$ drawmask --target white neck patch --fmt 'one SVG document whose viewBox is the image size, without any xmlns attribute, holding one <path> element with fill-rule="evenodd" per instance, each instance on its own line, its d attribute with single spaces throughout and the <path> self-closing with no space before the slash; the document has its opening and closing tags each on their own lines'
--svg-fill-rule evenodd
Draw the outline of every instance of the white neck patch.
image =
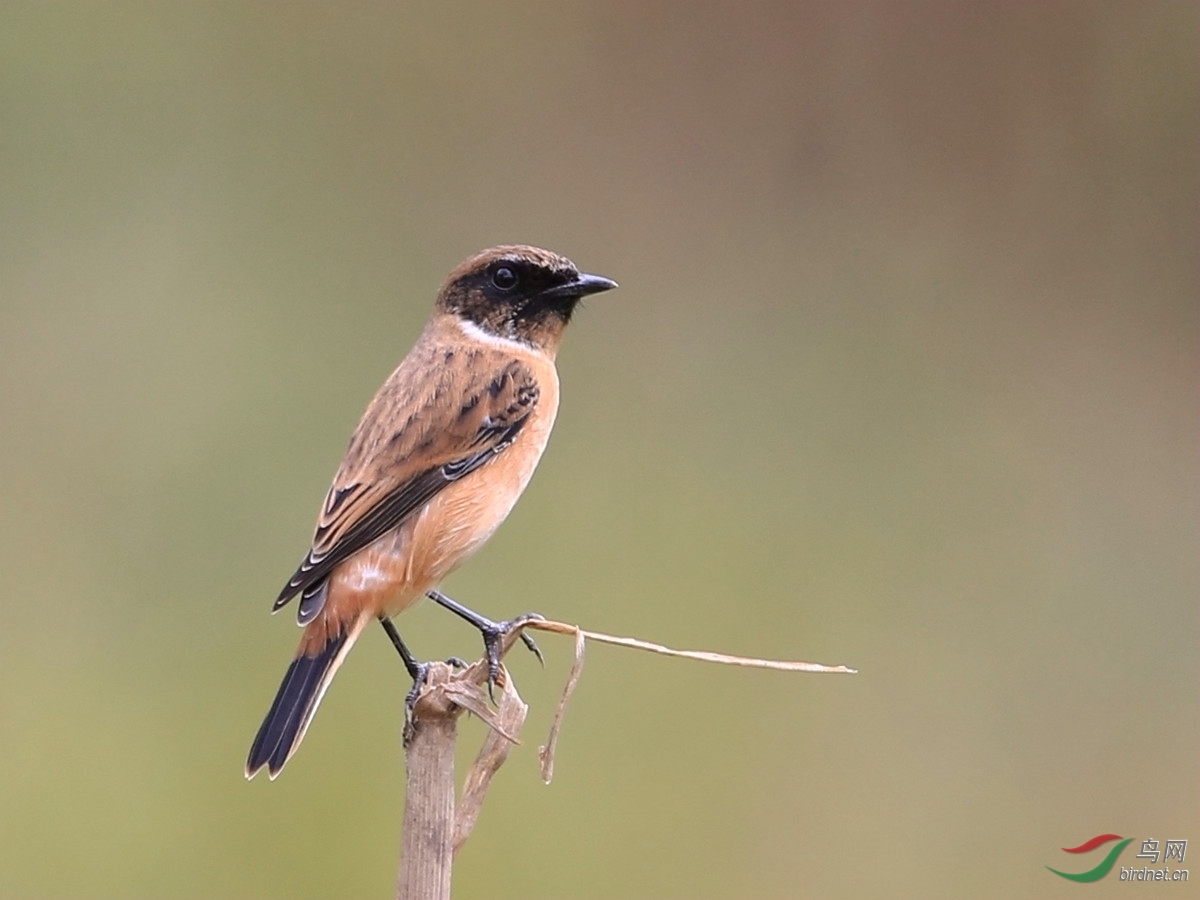
<svg viewBox="0 0 1200 900">
<path fill-rule="evenodd" d="M 493 334 L 485 330 L 475 323 L 458 315 L 456 321 L 459 328 L 465 336 L 471 339 L 508 352 L 536 353 L 541 354 L 541 350 L 531 344 L 515 339 Z"/>
</svg>

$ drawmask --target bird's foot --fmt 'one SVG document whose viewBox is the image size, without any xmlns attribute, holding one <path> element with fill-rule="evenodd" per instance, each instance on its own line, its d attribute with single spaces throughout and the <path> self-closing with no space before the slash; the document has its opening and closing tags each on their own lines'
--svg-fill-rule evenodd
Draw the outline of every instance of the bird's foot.
<svg viewBox="0 0 1200 900">
<path fill-rule="evenodd" d="M 430 663 L 416 663 L 413 675 L 413 684 L 405 698 L 404 709 L 403 742 L 405 747 L 409 745 L 414 735 L 416 722 L 415 707 L 428 678 Z"/>
<path fill-rule="evenodd" d="M 521 629 L 530 622 L 544 620 L 541 615 L 534 613 L 527 613 L 509 620 L 497 622 L 486 621 L 479 626 L 483 638 L 488 677 L 487 683 L 489 694 L 494 703 L 494 687 L 499 677 L 502 650 L 504 638 L 515 630 Z M 524 645 L 537 657 L 544 666 L 544 658 L 535 640 L 525 630 L 519 630 L 519 637 Z"/>
<path fill-rule="evenodd" d="M 488 671 L 488 683 L 489 695 L 494 700 L 494 686 L 499 676 L 501 650 L 504 638 L 514 630 L 519 629 L 530 622 L 544 619 L 539 614 L 529 613 L 501 622 L 496 622 L 468 608 L 437 590 L 431 590 L 426 593 L 430 599 L 474 625 L 482 634 Z M 528 633 L 521 631 L 519 636 L 523 644 L 544 664 L 544 660 L 537 644 Z"/>
</svg>

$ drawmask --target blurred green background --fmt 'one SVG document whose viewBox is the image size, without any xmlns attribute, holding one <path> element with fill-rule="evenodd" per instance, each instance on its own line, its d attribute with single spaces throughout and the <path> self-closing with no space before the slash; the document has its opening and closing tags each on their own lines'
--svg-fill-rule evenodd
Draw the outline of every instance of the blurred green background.
<svg viewBox="0 0 1200 900">
<path fill-rule="evenodd" d="M 368 633 L 338 677 L 301 751 L 276 783 L 243 781 L 243 757 L 299 636 L 290 613 L 271 619 L 268 606 L 306 546 L 329 477 L 366 401 L 414 340 L 443 276 L 466 255 L 500 241 L 545 244 L 622 283 L 577 316 L 560 357 L 564 404 L 542 468 L 505 528 L 446 590 L 498 618 L 525 610 L 677 646 L 856 665 L 857 677 L 801 676 L 721 668 L 594 645 L 563 734 L 554 785 L 539 783 L 536 756 L 572 654 L 569 641 L 546 636 L 547 670 L 518 656 L 513 673 L 532 708 L 523 746 L 502 773 L 455 871 L 457 897 L 1121 897 L 1152 890 L 1107 879 L 1084 889 L 1043 868 L 1082 871 L 1100 860 L 1061 852 L 1099 833 L 1200 844 L 1197 463 L 1198 9 L 1194 3 L 605 3 L 5 4 L 0 40 L 0 448 L 4 539 L 0 544 L 0 895 L 7 897 L 380 897 L 393 890 L 403 795 L 400 714 L 407 679 L 382 633 Z M 474 632 L 428 605 L 399 621 L 425 657 L 478 653 Z M 464 755 L 483 737 L 478 722 L 464 725 Z"/>
</svg>

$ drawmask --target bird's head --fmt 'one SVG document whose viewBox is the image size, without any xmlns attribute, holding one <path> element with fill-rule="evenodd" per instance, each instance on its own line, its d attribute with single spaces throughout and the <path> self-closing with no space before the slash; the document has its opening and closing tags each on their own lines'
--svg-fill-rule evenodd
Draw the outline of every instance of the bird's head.
<svg viewBox="0 0 1200 900">
<path fill-rule="evenodd" d="M 504 245 L 485 250 L 463 262 L 451 273 L 439 294 L 437 304 L 439 311 L 456 316 L 490 335 L 518 341 L 551 352 L 555 350 L 576 306 L 582 297 L 618 287 L 615 281 L 601 276 L 580 273 L 572 261 L 551 251 L 523 245 Z"/>
</svg>

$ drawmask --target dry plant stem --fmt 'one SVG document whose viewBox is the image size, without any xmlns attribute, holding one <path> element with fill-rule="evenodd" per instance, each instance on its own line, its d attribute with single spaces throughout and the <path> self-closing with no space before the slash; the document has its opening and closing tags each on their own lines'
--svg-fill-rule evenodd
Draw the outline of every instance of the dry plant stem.
<svg viewBox="0 0 1200 900">
<path fill-rule="evenodd" d="M 467 772 L 455 814 L 453 850 L 456 854 L 475 826 L 492 780 L 518 742 L 517 738 L 529 709 L 517 692 L 513 680 L 502 666 L 501 692 L 494 710 L 488 704 L 488 695 L 480 685 L 464 684 L 453 696 L 455 701 L 482 719 L 488 726 L 487 735 L 477 757 Z"/>
<path fill-rule="evenodd" d="M 837 674 L 857 674 L 857 670 L 843 665 L 833 666 L 809 662 L 776 660 L 738 656 L 707 651 L 678 650 L 659 644 L 634 638 L 616 636 L 581 629 L 577 626 L 545 619 L 532 620 L 523 627 L 530 629 L 541 630 L 560 634 L 581 636 L 595 641 L 647 651 L 669 656 L 728 665 L 784 671 Z"/>
<path fill-rule="evenodd" d="M 396 895 L 403 900 L 449 900 L 453 855 L 467 838 L 478 817 L 490 783 L 516 741 L 527 711 L 505 667 L 501 665 L 499 683 L 502 692 L 495 709 L 488 702 L 486 660 L 481 660 L 466 669 L 457 670 L 444 663 L 430 663 L 427 679 L 415 705 L 413 729 L 405 747 L 408 774 L 400 875 Z M 569 624 L 533 619 L 505 634 L 500 647 L 501 659 L 519 638 L 522 627 L 575 636 L 575 662 L 554 718 L 547 744 L 539 750 L 543 778 L 548 784 L 552 776 L 555 747 L 568 700 L 581 674 L 586 639 L 672 656 L 731 665 L 790 671 L 851 674 L 857 671 L 845 666 L 741 657 L 704 651 L 681 651 L 650 642 L 588 631 Z M 476 714 L 489 726 L 488 737 L 465 782 L 463 796 L 456 812 L 454 764 L 457 717 L 465 710 Z"/>
<path fill-rule="evenodd" d="M 481 660 L 463 671 L 441 662 L 430 663 L 425 684 L 415 704 L 413 728 L 405 746 L 407 778 L 400 867 L 396 895 L 401 900 L 450 900 L 453 853 L 466 838 L 477 819 L 489 781 L 506 757 L 528 709 L 520 699 L 505 668 L 501 667 L 499 710 L 495 712 L 488 706 L 486 661 Z M 489 725 L 489 738 L 471 770 L 456 821 L 454 764 L 458 717 L 465 709 L 475 713 Z M 519 636 L 519 629 L 504 636 L 499 653 L 504 656 Z"/>
<path fill-rule="evenodd" d="M 538 754 L 541 765 L 541 775 L 545 784 L 550 784 L 553 778 L 554 762 L 558 739 L 567 704 L 577 685 L 582 672 L 586 645 L 585 635 L 581 630 L 577 630 L 575 636 L 575 659 L 566 684 L 562 692 L 551 726 L 546 744 L 539 747 Z"/>
<path fill-rule="evenodd" d="M 452 669 L 444 663 L 432 663 L 430 667 L 426 689 L 417 703 L 418 722 L 406 747 L 407 781 L 400 870 L 396 896 L 401 900 L 449 900 L 453 853 L 452 841 L 455 799 L 455 753 L 457 717 L 462 710 L 448 703 L 438 702 L 440 694 L 435 687 L 445 684 Z"/>
</svg>

